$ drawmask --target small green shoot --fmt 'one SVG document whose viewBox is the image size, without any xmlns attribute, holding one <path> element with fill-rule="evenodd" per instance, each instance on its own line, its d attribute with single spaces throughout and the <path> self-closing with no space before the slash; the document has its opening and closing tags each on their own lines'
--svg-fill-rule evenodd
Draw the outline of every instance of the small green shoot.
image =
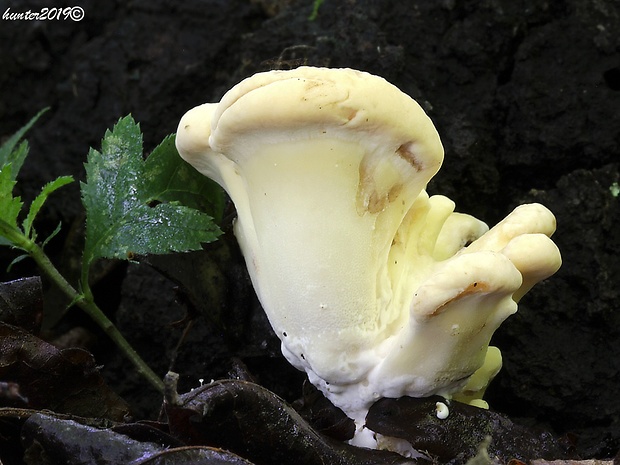
<svg viewBox="0 0 620 465">
<path fill-rule="evenodd" d="M 314 21 L 317 19 L 320 6 L 324 3 L 324 0 L 314 0 L 313 4 L 313 8 L 311 13 L 309 17 L 308 18 L 309 21 Z"/>
<path fill-rule="evenodd" d="M 60 226 L 47 238 L 39 244 L 34 225 L 37 216 L 48 197 L 57 190 L 74 180 L 69 176 L 62 176 L 46 184 L 31 204 L 20 224 L 23 203 L 13 192 L 19 171 L 28 153 L 28 143 L 20 140 L 44 112 L 44 109 L 0 147 L 0 244 L 23 250 L 25 254 L 15 259 L 14 263 L 29 255 L 46 275 L 70 298 L 71 302 L 86 312 L 120 348 L 143 376 L 159 391 L 163 392 L 163 382 L 146 364 L 96 304 L 89 286 L 89 272 L 93 264 L 100 258 L 128 259 L 136 254 L 159 254 L 197 250 L 205 243 L 216 240 L 221 232 L 213 218 L 221 219 L 225 200 L 224 192 L 211 181 L 197 173 L 179 157 L 174 144 L 174 136 L 168 136 L 144 161 L 141 129 L 131 116 L 123 117 L 103 138 L 101 151 L 90 149 L 86 165 L 86 181 L 81 184 L 82 199 L 86 212 L 86 235 L 82 261 L 82 276 L 78 291 L 63 277 L 43 250 L 43 246 L 60 230 Z"/>
<path fill-rule="evenodd" d="M 0 167 L 3 167 L 8 164 L 12 165 L 13 180 L 17 179 L 17 175 L 20 170 L 29 150 L 27 141 L 22 141 L 18 147 L 17 145 L 26 133 L 49 108 L 44 108 L 27 123 L 0 146 Z"/>
<path fill-rule="evenodd" d="M 26 217 L 20 227 L 18 220 L 23 204 L 20 197 L 14 197 L 13 192 L 17 177 L 29 150 L 28 141 L 21 141 L 26 132 L 40 117 L 48 109 L 44 109 L 32 118 L 29 122 L 6 141 L 0 148 L 0 245 L 17 245 L 6 235 L 15 236 L 20 236 L 23 241 L 35 242 L 37 236 L 33 226 L 34 219 L 49 196 L 59 188 L 72 182 L 73 178 L 69 176 L 63 176 L 47 184 L 31 204 Z M 7 234 L 2 233 L 7 229 Z"/>
</svg>

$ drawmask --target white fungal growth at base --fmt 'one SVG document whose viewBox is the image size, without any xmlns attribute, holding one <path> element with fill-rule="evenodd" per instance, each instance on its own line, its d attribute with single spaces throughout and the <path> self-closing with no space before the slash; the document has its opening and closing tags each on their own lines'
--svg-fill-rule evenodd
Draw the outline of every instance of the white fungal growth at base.
<svg viewBox="0 0 620 465">
<path fill-rule="evenodd" d="M 400 438 L 385 436 L 378 434 L 376 436 L 376 449 L 388 450 L 395 452 L 407 458 L 422 459 L 425 461 L 431 461 L 431 458 L 417 450 L 412 446 L 410 442 Z"/>
<path fill-rule="evenodd" d="M 436 415 L 438 419 L 443 420 L 449 417 L 449 406 L 442 402 L 437 402 L 436 405 Z"/>
<path fill-rule="evenodd" d="M 353 70 L 303 67 L 288 71 L 274 71 L 253 75 L 228 91 L 218 104 L 203 104 L 189 111 L 180 121 L 175 142 L 181 157 L 225 188 L 236 206 L 238 217 L 234 227 L 253 285 L 275 332 L 281 337 L 283 354 L 295 367 L 306 372 L 310 381 L 357 423 L 359 436 L 369 435 L 363 427 L 367 410 L 379 397 L 424 397 L 436 394 L 476 402 L 502 362 L 488 342 L 498 326 L 517 309 L 517 301 L 536 283 L 556 272 L 561 262 L 559 251 L 549 238 L 555 229 L 555 217 L 538 203 L 520 206 L 492 229 L 472 216 L 454 212 L 454 202 L 441 195 L 429 196 L 424 188 L 443 162 L 443 148 L 433 123 L 414 100 L 380 77 Z"/>
</svg>

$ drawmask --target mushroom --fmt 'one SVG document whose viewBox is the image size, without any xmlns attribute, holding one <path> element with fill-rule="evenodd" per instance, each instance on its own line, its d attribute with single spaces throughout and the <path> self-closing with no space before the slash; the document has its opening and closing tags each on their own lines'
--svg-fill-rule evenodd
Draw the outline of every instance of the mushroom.
<svg viewBox="0 0 620 465">
<path fill-rule="evenodd" d="M 553 274 L 561 265 L 559 250 L 549 238 L 556 226 L 550 211 L 538 204 L 523 205 L 492 229 L 471 216 L 454 212 L 455 204 L 443 195 L 428 196 L 425 187 L 441 166 L 444 151 L 432 121 L 415 101 L 382 78 L 357 70 L 302 67 L 287 71 L 269 71 L 249 77 L 228 91 L 218 104 L 203 104 L 185 113 L 179 124 L 176 141 L 179 154 L 199 171 L 219 183 L 227 192 L 238 210 L 235 232 L 259 299 L 290 363 L 307 374 L 311 382 L 358 424 L 354 443 L 373 447 L 373 440 L 363 426 L 368 407 L 380 397 L 443 395 L 447 397 L 481 393 L 502 364 L 496 353 L 488 357 L 490 337 L 503 320 L 516 311 L 518 299 L 535 283 Z M 477 388 L 466 387 L 473 374 Z"/>
</svg>

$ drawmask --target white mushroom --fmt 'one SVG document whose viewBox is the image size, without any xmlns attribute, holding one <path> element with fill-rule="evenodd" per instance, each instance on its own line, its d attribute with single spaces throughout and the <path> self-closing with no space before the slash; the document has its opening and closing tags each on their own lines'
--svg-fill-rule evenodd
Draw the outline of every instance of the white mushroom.
<svg viewBox="0 0 620 465">
<path fill-rule="evenodd" d="M 431 121 L 415 101 L 380 77 L 353 70 L 302 67 L 291 71 L 274 71 L 253 75 L 230 90 L 218 104 L 205 104 L 188 111 L 179 124 L 176 141 L 180 156 L 225 188 L 238 210 L 235 231 L 259 298 L 288 360 L 299 369 L 334 403 L 358 423 L 360 433 L 368 407 L 379 397 L 446 395 L 458 393 L 483 364 L 493 332 L 505 318 L 516 311 L 518 298 L 538 281 L 554 273 L 562 262 L 557 248 L 549 238 L 556 226 L 553 215 L 539 204 L 521 206 L 492 230 L 471 216 L 454 213 L 454 202 L 442 196 L 428 196 L 424 188 L 443 162 L 443 147 Z"/>
</svg>

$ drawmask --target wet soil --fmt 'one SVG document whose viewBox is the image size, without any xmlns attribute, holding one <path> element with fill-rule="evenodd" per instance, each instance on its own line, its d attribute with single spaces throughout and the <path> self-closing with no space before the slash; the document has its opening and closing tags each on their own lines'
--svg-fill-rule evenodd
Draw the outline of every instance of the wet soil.
<svg viewBox="0 0 620 465">
<path fill-rule="evenodd" d="M 7 137 L 44 106 L 52 108 L 28 135 L 32 152 L 24 167 L 19 188 L 25 200 L 31 199 L 45 182 L 67 173 L 81 180 L 86 153 L 120 117 L 130 113 L 142 124 L 147 151 L 175 129 L 183 112 L 199 103 L 216 100 L 237 81 L 260 70 L 308 65 L 357 68 L 383 76 L 420 102 L 437 126 L 447 152 L 443 167 L 428 189 L 452 197 L 460 210 L 494 224 L 520 203 L 538 201 L 556 213 L 559 227 L 554 238 L 565 260 L 559 273 L 530 292 L 493 339 L 504 354 L 504 368 L 489 391 L 490 405 L 514 418 L 550 427 L 560 434 L 571 433 L 583 457 L 612 457 L 620 446 L 620 259 L 620 196 L 620 5 L 616 0 L 525 2 L 511 0 L 465 1 L 324 0 L 314 21 L 308 19 L 314 6 L 312 0 L 219 0 L 78 2 L 86 12 L 82 21 L 60 20 L 35 21 L 3 19 L 0 23 L 0 136 Z M 207 256 L 226 257 L 214 261 L 220 292 L 203 299 L 196 319 L 179 351 L 174 351 L 184 326 L 170 324 L 183 318 L 187 309 L 173 282 L 147 266 L 111 264 L 102 271 L 98 297 L 139 352 L 163 375 L 173 359 L 185 388 L 225 375 L 234 356 L 244 362 L 263 384 L 291 401 L 299 394 L 302 376 L 286 364 L 254 297 L 233 240 Z M 76 184 L 52 197 L 39 226 L 42 236 L 61 221 L 68 226 L 47 248 L 54 261 L 71 270 L 71 250 L 80 244 L 71 233 L 83 218 Z M 131 368 L 101 339 L 94 349 L 109 381 L 143 415 L 156 411 L 159 399 L 131 373 Z M 2 2 L 1 14 L 59 6 L 42 1 Z M 2 281 L 38 273 L 26 260 L 0 275 Z M 57 328 L 83 323 L 96 335 L 97 329 L 70 313 Z M 171 275 L 191 265 L 170 261 L 157 264 Z M 47 307 L 62 306 L 51 289 L 46 297 Z M 10 263 L 15 252 L 0 249 L 0 263 Z M 193 257 L 198 265 L 209 259 Z"/>
</svg>

